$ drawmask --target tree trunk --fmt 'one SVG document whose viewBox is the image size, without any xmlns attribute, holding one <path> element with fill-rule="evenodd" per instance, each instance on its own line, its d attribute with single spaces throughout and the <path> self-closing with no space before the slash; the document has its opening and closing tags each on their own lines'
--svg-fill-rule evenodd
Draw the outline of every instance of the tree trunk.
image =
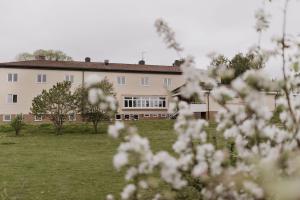
<svg viewBox="0 0 300 200">
<path fill-rule="evenodd" d="M 98 134 L 98 122 L 97 121 L 93 121 L 94 133 L 97 134 Z"/>
<path fill-rule="evenodd" d="M 56 134 L 59 135 L 61 134 L 61 131 L 63 123 L 63 120 L 60 116 L 59 119 L 56 119 L 58 120 L 54 122 L 56 130 Z"/>
</svg>

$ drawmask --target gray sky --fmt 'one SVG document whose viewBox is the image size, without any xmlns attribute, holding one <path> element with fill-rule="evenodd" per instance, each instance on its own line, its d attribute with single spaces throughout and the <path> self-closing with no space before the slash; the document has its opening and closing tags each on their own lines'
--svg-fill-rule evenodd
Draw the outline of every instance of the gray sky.
<svg viewBox="0 0 300 200">
<path fill-rule="evenodd" d="M 262 5 L 262 0 L 151 0 L 28 0 L 0 0 L 0 62 L 13 60 L 19 52 L 31 52 L 37 49 L 58 49 L 64 51 L 76 60 L 82 60 L 89 55 L 93 61 L 101 61 L 108 59 L 113 62 L 136 63 L 141 57 L 141 52 L 146 50 L 145 59 L 148 64 L 170 64 L 178 57 L 174 51 L 166 49 L 164 43 L 157 35 L 153 24 L 157 18 L 163 17 L 176 32 L 179 41 L 185 49 L 184 55 L 191 55 L 195 56 L 198 66 L 204 68 L 208 65 L 207 53 L 216 52 L 231 56 L 239 52 L 244 52 L 257 41 L 257 35 L 253 28 L 255 23 L 254 16 L 254 11 Z M 273 14 L 271 28 L 264 36 L 263 46 L 270 47 L 269 39 L 271 35 L 280 34 L 281 23 L 280 0 L 275 0 L 271 10 Z M 300 2 L 293 2 L 290 7 L 288 31 L 294 33 L 300 33 Z M 271 64 L 266 70 L 275 74 L 278 68 L 273 66 L 277 64 Z"/>
</svg>

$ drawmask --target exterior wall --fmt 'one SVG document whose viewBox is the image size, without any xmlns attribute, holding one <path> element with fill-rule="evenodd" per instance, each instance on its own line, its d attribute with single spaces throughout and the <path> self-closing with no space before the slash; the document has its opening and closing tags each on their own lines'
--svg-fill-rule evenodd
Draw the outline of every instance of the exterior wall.
<svg viewBox="0 0 300 200">
<path fill-rule="evenodd" d="M 167 98 L 167 106 L 168 108 L 169 91 L 183 85 L 183 79 L 181 75 L 163 74 L 127 73 L 115 72 L 98 72 L 84 71 L 86 72 L 78 71 L 49 70 L 29 69 L 0 68 L 0 84 L 1 82 L 0 91 L 0 123 L 3 119 L 2 115 L 7 114 L 11 114 L 13 115 L 21 113 L 28 117 L 30 120 L 30 109 L 33 98 L 42 92 L 43 89 L 49 89 L 58 82 L 64 81 L 66 75 L 74 75 L 74 82 L 72 88 L 74 90 L 82 84 L 83 80 L 88 80 L 88 77 L 95 74 L 102 78 L 106 77 L 114 85 L 114 89 L 116 93 L 116 97 L 119 103 L 118 113 L 123 114 L 162 114 L 167 113 L 167 109 L 125 109 L 123 103 L 123 96 L 159 96 Z M 18 94 L 18 102 L 15 104 L 7 104 L 7 94 Z M 8 73 L 18 73 L 18 81 L 10 83 L 7 79 Z M 37 74 L 47 74 L 47 83 L 37 83 Z M 126 76 L 126 85 L 117 85 L 117 76 Z M 164 78 L 169 78 L 172 80 L 172 84 L 170 88 L 166 89 L 163 85 Z M 141 86 L 141 77 L 149 77 L 150 86 Z"/>
<path fill-rule="evenodd" d="M 23 117 L 23 121 L 26 123 L 51 123 L 50 119 L 48 117 L 44 117 L 42 121 L 35 121 L 35 119 L 34 115 L 30 114 L 24 114 L 22 115 Z M 76 119 L 77 120 L 71 121 L 67 119 L 66 122 L 71 123 L 81 122 L 82 120 L 81 115 L 77 114 L 79 115 L 76 115 Z M 3 116 L 4 115 L 0 114 L 0 124 L 3 123 L 11 123 L 9 122 L 3 121 Z M 16 115 L 17 114 L 12 114 L 11 116 L 13 119 Z"/>
<path fill-rule="evenodd" d="M 205 112 L 206 114 L 206 118 L 208 118 L 208 114 L 207 114 L 209 111 L 209 118 L 212 119 L 213 119 L 217 112 L 221 110 L 222 109 L 222 105 L 221 107 L 216 101 L 215 102 L 211 96 L 209 96 L 209 100 L 208 99 L 206 94 L 203 104 L 198 104 L 192 105 L 193 112 L 194 112 L 196 117 L 198 118 L 203 118 L 203 116 L 201 117 L 201 113 Z M 274 94 L 266 94 L 263 99 L 261 103 L 263 105 L 268 107 L 269 111 L 274 111 L 276 107 L 276 95 Z M 228 102 L 227 105 L 229 107 L 237 107 L 243 105 L 243 101 L 239 98 L 237 98 L 233 100 Z M 208 100 L 209 101 L 209 105 L 208 102 Z"/>
<path fill-rule="evenodd" d="M 145 113 L 155 114 L 158 113 L 167 113 L 167 108 L 161 109 L 144 109 L 124 108 L 123 101 L 124 96 L 155 96 L 166 97 L 168 101 L 170 95 L 170 91 L 174 90 L 175 88 L 179 87 L 184 84 L 183 78 L 181 75 L 159 74 L 130 73 L 118 73 L 96 72 L 85 72 L 85 80 L 92 75 L 96 75 L 102 78 L 107 78 L 114 85 L 114 89 L 116 93 L 116 97 L 119 103 L 118 113 L 122 114 Z M 150 86 L 143 86 L 141 83 L 141 77 L 149 77 Z M 172 83 L 170 88 L 165 88 L 163 84 L 164 78 L 170 78 Z M 125 76 L 126 78 L 125 85 L 118 85 L 117 80 L 118 76 Z M 167 105 L 168 108 L 168 102 Z"/>
<path fill-rule="evenodd" d="M 276 103 L 275 94 L 266 94 L 263 99 L 261 103 L 262 105 L 267 106 L 270 111 L 274 111 L 276 107 Z M 222 107 L 210 97 L 209 100 L 209 111 L 214 112 L 215 112 L 219 111 Z M 236 107 L 242 105 L 243 105 L 243 101 L 241 99 L 237 98 L 227 103 L 227 106 L 232 107 Z M 207 100 L 206 101 L 207 103 Z"/>
</svg>

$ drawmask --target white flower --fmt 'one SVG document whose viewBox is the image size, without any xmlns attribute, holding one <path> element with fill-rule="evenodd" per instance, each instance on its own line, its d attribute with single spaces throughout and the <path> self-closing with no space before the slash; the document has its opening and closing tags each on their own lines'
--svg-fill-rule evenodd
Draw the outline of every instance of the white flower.
<svg viewBox="0 0 300 200">
<path fill-rule="evenodd" d="M 134 178 L 138 173 L 138 170 L 134 167 L 130 167 L 127 171 L 125 178 L 126 180 L 130 180 Z"/>
<path fill-rule="evenodd" d="M 114 200 L 115 199 L 113 195 L 112 194 L 108 194 L 106 197 L 106 200 Z"/>
<path fill-rule="evenodd" d="M 116 105 L 117 101 L 116 101 L 115 97 L 111 96 L 107 96 L 106 99 L 106 103 L 107 101 L 111 110 L 116 110 Z"/>
<path fill-rule="evenodd" d="M 118 170 L 128 163 L 128 154 L 124 152 L 120 152 L 116 154 L 113 159 L 113 163 L 114 167 Z"/>
<path fill-rule="evenodd" d="M 208 168 L 208 164 L 206 162 L 202 162 L 198 164 L 193 168 L 192 173 L 193 177 L 198 177 L 207 173 Z"/>
<path fill-rule="evenodd" d="M 125 127 L 123 122 L 116 121 L 114 125 L 110 125 L 108 129 L 108 133 L 111 137 L 116 138 L 120 137 L 119 136 L 120 130 L 124 129 L 124 127 Z"/>
<path fill-rule="evenodd" d="M 159 165 L 161 167 L 160 174 L 161 172 L 161 177 L 168 183 L 172 185 L 174 188 L 179 189 L 186 185 L 187 181 L 183 180 L 181 175 L 178 170 L 179 164 L 177 160 L 166 152 L 160 152 L 154 156 L 154 160 L 153 160 L 155 165 Z"/>
<path fill-rule="evenodd" d="M 88 94 L 88 98 L 90 102 L 90 103 L 95 104 L 99 101 L 99 99 L 103 93 L 102 90 L 94 88 L 90 89 Z"/>
<path fill-rule="evenodd" d="M 144 189 L 147 189 L 149 186 L 147 182 L 142 180 L 143 181 L 139 181 L 139 186 Z"/>
<path fill-rule="evenodd" d="M 161 199 L 161 195 L 160 194 L 156 194 L 152 200 L 160 200 Z"/>
<path fill-rule="evenodd" d="M 256 184 L 250 181 L 245 181 L 243 184 L 243 185 L 245 189 L 246 190 L 253 194 L 256 198 L 260 199 L 263 198 L 264 194 L 263 189 L 261 188 Z"/>
<path fill-rule="evenodd" d="M 103 78 L 97 75 L 93 74 L 93 75 L 88 76 L 86 80 L 87 87 L 88 87 L 94 84 L 101 82 L 101 81 Z"/>
<path fill-rule="evenodd" d="M 220 194 L 224 191 L 224 187 L 223 184 L 219 184 L 215 189 L 216 193 Z"/>
<path fill-rule="evenodd" d="M 126 200 L 130 199 L 130 198 L 132 195 L 136 190 L 136 186 L 132 184 L 128 184 L 123 190 L 121 194 L 121 196 L 122 200 Z"/>
</svg>

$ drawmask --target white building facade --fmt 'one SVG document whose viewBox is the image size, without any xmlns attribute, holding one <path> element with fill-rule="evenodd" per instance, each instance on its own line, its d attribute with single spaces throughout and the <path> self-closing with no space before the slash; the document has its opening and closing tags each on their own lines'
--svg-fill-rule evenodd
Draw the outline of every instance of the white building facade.
<svg viewBox="0 0 300 200">
<path fill-rule="evenodd" d="M 106 78 L 113 84 L 119 106 L 116 119 L 168 118 L 168 106 L 171 96 L 169 92 L 185 83 L 179 66 L 165 66 L 138 64 L 124 64 L 110 63 L 107 61 L 103 63 L 97 62 L 90 62 L 90 59 L 86 59 L 86 62 L 66 61 L 51 61 L 41 60 L 0 63 L 0 122 L 5 122 L 9 121 L 17 114 L 22 113 L 27 122 L 43 121 L 44 120 L 30 114 L 30 109 L 33 98 L 40 94 L 45 89 L 49 89 L 58 82 L 67 81 L 72 81 L 72 90 L 82 86 L 91 75 L 95 75 L 99 76 L 99 82 L 101 78 Z M 76 120 L 71 115 L 70 120 Z"/>
</svg>

